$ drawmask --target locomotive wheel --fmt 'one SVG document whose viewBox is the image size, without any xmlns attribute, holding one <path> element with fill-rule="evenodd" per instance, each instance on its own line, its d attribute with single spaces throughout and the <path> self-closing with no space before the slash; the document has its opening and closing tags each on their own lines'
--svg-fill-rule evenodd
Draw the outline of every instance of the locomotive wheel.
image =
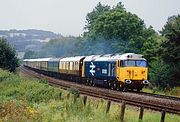
<svg viewBox="0 0 180 122">
<path fill-rule="evenodd" d="M 114 81 L 114 88 L 118 87 L 117 86 L 117 85 Z"/>
<path fill-rule="evenodd" d="M 95 83 L 93 82 L 92 86 L 95 86 Z"/>
<path fill-rule="evenodd" d="M 112 83 L 111 83 L 110 87 L 113 91 L 114 88 Z"/>
<path fill-rule="evenodd" d="M 124 87 L 122 89 L 123 92 L 127 91 L 127 89 L 128 88 Z"/>
<path fill-rule="evenodd" d="M 121 90 L 120 89 L 120 85 L 121 84 L 117 83 L 116 88 L 117 91 Z"/>
<path fill-rule="evenodd" d="M 88 85 L 89 84 L 89 80 L 86 80 L 86 83 L 84 84 Z"/>
<path fill-rule="evenodd" d="M 114 87 L 114 83 L 111 83 L 110 81 L 110 89 L 112 89 L 113 91 Z"/>
<path fill-rule="evenodd" d="M 89 85 L 92 86 L 93 84 L 93 80 L 90 80 Z"/>
<path fill-rule="evenodd" d="M 111 82 L 109 80 L 108 85 L 108 87 L 111 88 Z"/>
<path fill-rule="evenodd" d="M 120 88 L 120 92 L 121 91 L 123 92 L 127 90 L 125 86 L 121 86 Z"/>
</svg>

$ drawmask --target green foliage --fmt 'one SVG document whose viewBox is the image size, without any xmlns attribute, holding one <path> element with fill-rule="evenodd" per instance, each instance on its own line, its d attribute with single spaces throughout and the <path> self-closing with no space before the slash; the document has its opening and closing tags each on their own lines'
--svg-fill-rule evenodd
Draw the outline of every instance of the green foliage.
<svg viewBox="0 0 180 122">
<path fill-rule="evenodd" d="M 40 116 L 37 110 L 34 108 L 27 105 L 26 101 L 24 101 L 23 99 L 19 101 L 5 101 L 7 102 L 3 101 L 0 101 L 0 121 L 4 122 L 8 121 L 6 122 L 12 122 L 17 121 L 15 122 L 26 121 L 36 121 L 40 120 Z"/>
<path fill-rule="evenodd" d="M 73 37 L 69 36 L 71 37 L 64 37 L 56 39 L 53 39 L 48 42 L 43 46 L 41 50 L 37 52 L 31 51 L 27 51 L 24 56 L 24 59 L 29 58 L 36 58 L 53 57 L 60 57 L 71 56 L 75 55 L 74 49 L 75 50 L 76 48 L 75 44 L 78 40 L 77 38 Z"/>
<path fill-rule="evenodd" d="M 0 68 L 2 68 L 8 70 L 12 72 L 16 70 L 16 68 L 18 65 L 18 61 L 15 50 L 13 49 L 5 39 L 1 38 L 0 39 Z"/>
<path fill-rule="evenodd" d="M 105 12 L 110 10 L 110 6 L 105 6 L 103 5 L 99 2 L 95 8 L 94 7 L 93 11 L 87 14 L 86 18 L 87 26 L 86 24 L 85 29 L 90 30 L 92 26 L 91 27 L 92 22 L 93 24 L 94 22 L 98 17 L 99 16 Z"/>
<path fill-rule="evenodd" d="M 73 51 L 72 51 L 75 47 L 74 45 L 77 40 L 75 37 L 66 37 L 64 38 L 63 38 L 51 40 L 44 46 L 42 50 L 43 50 L 43 53 L 45 53 L 45 56 L 53 56 L 58 57 L 71 56 L 73 55 Z"/>
<path fill-rule="evenodd" d="M 29 50 L 31 51 L 26 51 L 23 58 L 26 59 L 32 59 L 37 57 L 37 53 L 36 52 Z"/>
<path fill-rule="evenodd" d="M 128 52 L 141 53 L 145 52 L 147 55 L 149 49 L 150 52 L 152 47 L 152 45 L 156 45 L 156 38 L 158 38 L 158 34 L 154 31 L 152 27 L 151 27 L 147 29 L 145 26 L 144 22 L 136 15 L 126 11 L 124 7 L 121 2 L 112 8 L 110 6 L 106 6 L 99 3 L 93 10 L 93 11 L 87 14 L 86 21 L 87 23 L 85 27 L 86 31 L 83 36 L 82 39 L 79 44 L 78 47 L 89 54 L 97 54 L 102 53 L 100 54 L 111 53 L 121 53 Z"/>
<path fill-rule="evenodd" d="M 160 45 L 159 54 L 164 62 L 165 66 L 166 64 L 167 66 L 168 71 L 164 70 L 167 71 L 163 74 L 165 74 L 166 82 L 167 83 L 172 86 L 180 86 L 180 15 L 176 15 L 178 16 L 173 16 L 168 18 L 168 20 L 166 24 L 161 32 L 162 36 L 166 37 L 165 38 Z"/>
<path fill-rule="evenodd" d="M 72 87 L 67 90 L 76 97 L 79 97 L 80 95 L 80 93 L 78 89 Z"/>
<path fill-rule="evenodd" d="M 165 36 L 166 39 L 164 40 L 163 41 L 161 44 L 162 49 L 160 50 L 164 53 L 162 53 L 162 57 L 165 62 L 169 64 L 175 64 L 179 62 L 180 60 L 180 15 L 176 16 L 173 16 L 169 18 L 166 24 L 161 32 L 163 36 Z"/>
<path fill-rule="evenodd" d="M 45 80 L 41 81 L 40 79 L 40 81 L 34 80 L 36 81 L 31 81 L 19 78 L 17 75 L 11 74 L 11 73 L 0 70 L 0 76 L 1 82 L 0 87 L 1 91 L 0 92 L 0 96 L 4 96 L 9 97 L 14 99 L 18 99 L 22 97 L 24 97 L 27 101 L 31 102 L 35 102 L 46 101 L 50 99 L 59 99 L 59 94 L 61 91 L 57 88 L 49 87 L 49 86 Z"/>
</svg>

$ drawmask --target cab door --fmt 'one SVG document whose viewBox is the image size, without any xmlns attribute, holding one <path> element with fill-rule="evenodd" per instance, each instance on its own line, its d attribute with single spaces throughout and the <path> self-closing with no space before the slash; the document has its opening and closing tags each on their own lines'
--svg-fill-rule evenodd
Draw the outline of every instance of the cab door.
<svg viewBox="0 0 180 122">
<path fill-rule="evenodd" d="M 116 63 L 116 77 L 119 82 L 120 79 L 120 60 L 117 60 Z"/>
</svg>

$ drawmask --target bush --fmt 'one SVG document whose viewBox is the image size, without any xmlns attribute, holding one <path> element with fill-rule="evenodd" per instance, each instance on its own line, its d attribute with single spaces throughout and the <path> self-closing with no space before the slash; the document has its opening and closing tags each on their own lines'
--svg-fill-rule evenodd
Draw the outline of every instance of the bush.
<svg viewBox="0 0 180 122">
<path fill-rule="evenodd" d="M 0 38 L 0 68 L 2 68 L 8 70 L 12 72 L 16 70 L 16 68 L 18 65 L 18 61 L 15 49 L 12 48 L 9 43 L 6 43 L 8 42 L 4 39 Z"/>
</svg>

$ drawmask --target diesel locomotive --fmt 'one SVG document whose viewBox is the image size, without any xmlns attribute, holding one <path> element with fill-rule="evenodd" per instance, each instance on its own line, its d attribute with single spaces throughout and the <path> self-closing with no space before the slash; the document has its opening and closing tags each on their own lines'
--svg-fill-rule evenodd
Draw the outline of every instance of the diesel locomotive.
<svg viewBox="0 0 180 122">
<path fill-rule="evenodd" d="M 54 77 L 62 79 L 69 80 L 76 82 L 84 83 L 85 84 L 94 86 L 95 85 L 100 86 L 104 86 L 109 88 L 118 90 L 123 91 L 130 90 L 134 90 L 141 91 L 144 86 L 149 84 L 148 77 L 148 71 L 147 62 L 145 58 L 142 57 L 144 56 L 140 54 L 130 53 L 126 53 L 121 55 L 120 54 L 116 54 L 112 55 L 113 54 L 102 55 L 80 56 L 71 57 L 59 58 L 49 58 L 29 59 L 25 59 L 23 60 L 24 64 L 24 66 L 30 68 L 30 69 L 43 74 Z"/>
</svg>

